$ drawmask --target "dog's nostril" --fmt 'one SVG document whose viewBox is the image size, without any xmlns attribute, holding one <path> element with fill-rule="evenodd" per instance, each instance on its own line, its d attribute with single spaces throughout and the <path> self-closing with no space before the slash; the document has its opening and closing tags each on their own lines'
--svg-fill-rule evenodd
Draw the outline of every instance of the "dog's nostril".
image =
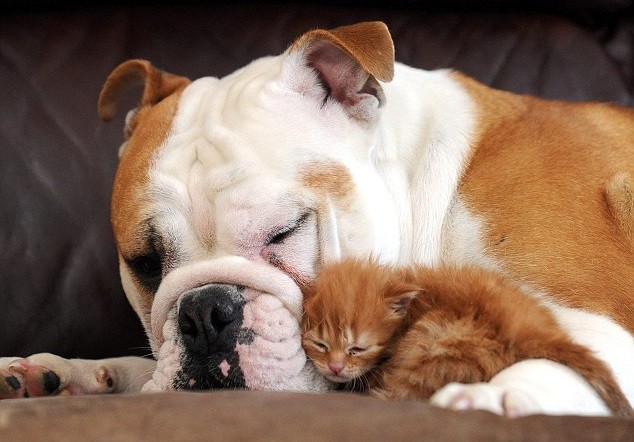
<svg viewBox="0 0 634 442">
<path fill-rule="evenodd" d="M 225 327 L 227 325 L 232 322 L 234 318 L 232 316 L 231 312 L 224 311 L 219 308 L 212 310 L 210 319 L 212 327 L 216 332 L 220 333 Z"/>
<path fill-rule="evenodd" d="M 187 314 L 184 314 L 179 316 L 179 326 L 182 336 L 188 336 L 194 339 L 198 336 L 198 329 L 195 321 Z"/>
</svg>

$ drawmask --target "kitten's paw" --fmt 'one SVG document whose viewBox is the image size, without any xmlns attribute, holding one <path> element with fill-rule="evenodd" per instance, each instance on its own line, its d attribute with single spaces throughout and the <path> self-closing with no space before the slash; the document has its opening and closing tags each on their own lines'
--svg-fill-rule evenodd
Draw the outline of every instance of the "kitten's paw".
<svg viewBox="0 0 634 442">
<path fill-rule="evenodd" d="M 507 417 L 516 417 L 538 413 L 542 411 L 536 401 L 523 391 L 505 388 L 487 383 L 463 384 L 451 383 L 437 391 L 430 399 L 430 403 L 433 405 L 458 411 L 479 410 L 486 410 Z"/>
<path fill-rule="evenodd" d="M 116 379 L 112 370 L 96 361 L 65 359 L 49 353 L 41 353 L 25 358 L 0 358 L 0 399 L 46 396 L 59 394 L 66 395 L 71 395 L 93 393 L 107 393 L 113 391 Z"/>
</svg>

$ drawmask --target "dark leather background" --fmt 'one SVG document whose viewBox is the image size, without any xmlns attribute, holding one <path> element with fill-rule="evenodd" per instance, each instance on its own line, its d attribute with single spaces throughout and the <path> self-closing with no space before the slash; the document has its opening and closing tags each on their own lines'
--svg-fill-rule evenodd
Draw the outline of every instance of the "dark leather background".
<svg viewBox="0 0 634 442">
<path fill-rule="evenodd" d="M 364 20 L 384 20 L 392 30 L 398 60 L 425 69 L 455 67 L 488 84 L 512 91 L 568 100 L 603 100 L 632 105 L 634 89 L 634 21 L 632 0 L 594 1 L 428 1 L 320 3 L 250 3 L 216 6 L 202 2 L 181 5 L 116 2 L 109 6 L 85 7 L 78 3 L 44 0 L 28 2 L 5 1 L 0 18 L 0 355 L 23 355 L 46 350 L 69 357 L 96 357 L 149 353 L 140 325 L 128 305 L 119 283 L 115 250 L 109 225 L 109 196 L 122 135 L 123 114 L 110 124 L 99 122 L 95 105 L 102 82 L 116 65 L 129 58 L 146 58 L 162 69 L 194 78 L 207 75 L 223 76 L 256 57 L 282 52 L 301 33 L 313 27 L 332 27 Z"/>
</svg>

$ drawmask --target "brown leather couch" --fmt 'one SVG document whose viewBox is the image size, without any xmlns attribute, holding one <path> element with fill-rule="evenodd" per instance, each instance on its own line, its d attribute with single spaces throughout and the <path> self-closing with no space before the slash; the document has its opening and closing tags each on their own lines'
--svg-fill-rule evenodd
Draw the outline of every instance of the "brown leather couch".
<svg viewBox="0 0 634 442">
<path fill-rule="evenodd" d="M 67 357 L 95 358 L 150 353 L 140 325 L 128 305 L 118 279 L 116 254 L 109 225 L 109 198 L 121 136 L 123 115 L 110 125 L 99 122 L 95 106 L 102 82 L 116 65 L 129 58 L 145 58 L 162 69 L 190 77 L 223 76 L 257 57 L 282 52 L 293 39 L 310 28 L 336 26 L 367 20 L 386 21 L 394 37 L 397 60 L 422 68 L 456 68 L 488 84 L 511 91 L 564 100 L 598 100 L 634 105 L 634 5 L 632 0 L 443 0 L 280 2 L 105 2 L 90 6 L 59 0 L 6 1 L 0 7 L 0 306 L 0 356 L 24 356 L 38 352 L 52 352 Z M 397 404 L 337 393 L 318 395 L 225 392 L 34 399 L 0 401 L 0 440 L 64 439 L 139 440 L 252 439 L 284 440 L 381 439 L 478 440 L 634 440 L 634 422 L 612 418 L 553 417 L 535 416 L 510 421 L 482 412 L 460 414 L 419 403 Z"/>
</svg>

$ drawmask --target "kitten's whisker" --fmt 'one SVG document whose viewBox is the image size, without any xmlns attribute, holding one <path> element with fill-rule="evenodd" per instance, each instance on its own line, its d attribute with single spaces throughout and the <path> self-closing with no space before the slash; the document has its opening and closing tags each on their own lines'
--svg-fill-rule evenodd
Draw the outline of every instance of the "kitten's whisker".
<svg viewBox="0 0 634 442">
<path fill-rule="evenodd" d="M 366 378 L 365 380 L 366 375 L 364 372 L 362 375 L 358 377 L 358 387 L 356 387 L 356 391 L 361 393 L 365 392 L 366 388 L 365 389 L 366 382 Z"/>
<path fill-rule="evenodd" d="M 374 387 L 376 388 L 383 389 L 384 385 L 383 384 L 383 377 L 380 375 L 381 371 L 379 367 L 374 366 L 367 372 L 368 380 L 367 384 L 369 388 L 370 380 L 371 378 L 374 382 Z M 372 378 L 369 377 L 372 376 Z"/>
<path fill-rule="evenodd" d="M 360 389 L 356 390 L 354 391 L 365 392 L 365 386 L 367 382 L 366 379 L 366 373 L 364 373 L 360 376 L 358 377 L 359 383 L 360 384 L 358 388 Z"/>
</svg>

